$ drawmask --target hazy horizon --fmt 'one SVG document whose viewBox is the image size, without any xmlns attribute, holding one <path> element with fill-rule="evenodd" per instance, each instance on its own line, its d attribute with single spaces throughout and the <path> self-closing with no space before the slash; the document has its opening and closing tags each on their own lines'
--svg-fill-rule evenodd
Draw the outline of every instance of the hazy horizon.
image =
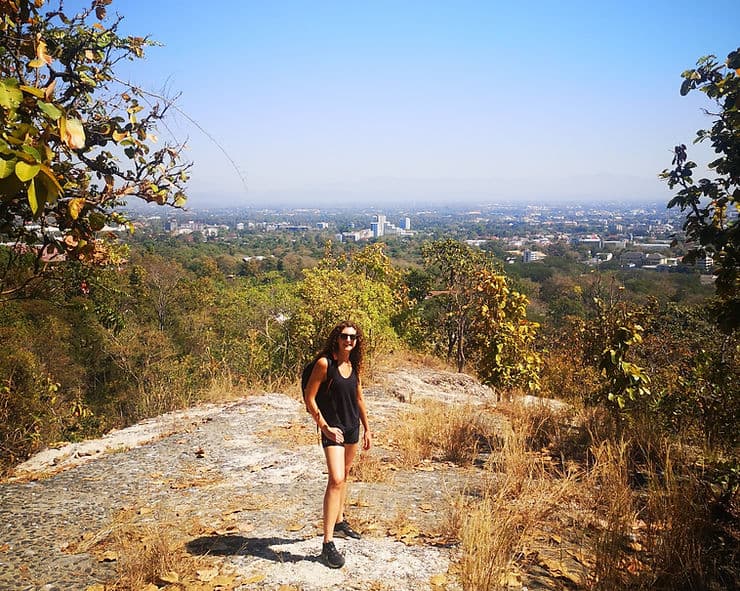
<svg viewBox="0 0 740 591">
<path fill-rule="evenodd" d="M 109 7 L 109 19 L 117 12 L 124 16 L 122 32 L 150 36 L 164 45 L 147 49 L 146 61 L 120 65 L 122 76 L 148 90 L 171 96 L 183 92 L 177 104 L 185 115 L 175 113 L 160 131 L 160 141 L 188 140 L 187 158 L 195 162 L 188 190 L 193 204 L 212 201 L 249 206 L 274 203 L 312 206 L 362 201 L 366 204 L 473 201 L 481 198 L 554 201 L 569 199 L 669 199 L 670 193 L 656 175 L 670 166 L 674 144 L 689 144 L 689 158 L 705 163 L 708 150 L 691 145 L 697 130 L 711 125 L 701 108 L 710 104 L 701 94 L 680 97 L 681 72 L 694 66 L 698 57 L 714 53 L 721 62 L 738 44 L 740 13 L 733 2 L 713 0 L 703 3 L 668 1 L 604 4 L 581 1 L 500 3 L 495 1 L 342 3 L 325 1 L 269 3 L 227 0 L 209 9 L 173 1 L 118 0 Z"/>
</svg>

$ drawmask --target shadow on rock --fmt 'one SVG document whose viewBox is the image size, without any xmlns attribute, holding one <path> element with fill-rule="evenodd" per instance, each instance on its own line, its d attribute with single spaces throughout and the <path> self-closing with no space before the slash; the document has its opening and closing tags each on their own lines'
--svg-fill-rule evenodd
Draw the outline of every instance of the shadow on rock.
<svg viewBox="0 0 740 591">
<path fill-rule="evenodd" d="M 297 555 L 286 551 L 274 550 L 272 546 L 295 543 L 302 540 L 271 537 L 263 538 L 247 537 L 235 535 L 214 535 L 200 537 L 190 541 L 185 546 L 189 553 L 196 555 L 231 556 L 240 555 L 248 555 L 283 563 L 290 563 L 302 561 L 318 561 L 318 556 L 311 556 Z"/>
</svg>

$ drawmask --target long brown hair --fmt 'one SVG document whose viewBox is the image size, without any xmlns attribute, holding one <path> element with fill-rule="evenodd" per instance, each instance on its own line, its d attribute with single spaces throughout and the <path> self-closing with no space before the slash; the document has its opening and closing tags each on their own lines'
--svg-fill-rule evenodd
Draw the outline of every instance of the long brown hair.
<svg viewBox="0 0 740 591">
<path fill-rule="evenodd" d="M 364 349 L 364 336 L 360 327 L 352 321 L 343 321 L 336 325 L 330 333 L 319 356 L 329 356 L 333 357 L 338 350 L 338 343 L 340 335 L 345 328 L 354 328 L 357 335 L 354 346 L 350 354 L 350 361 L 354 369 L 359 377 L 362 369 Z"/>
</svg>

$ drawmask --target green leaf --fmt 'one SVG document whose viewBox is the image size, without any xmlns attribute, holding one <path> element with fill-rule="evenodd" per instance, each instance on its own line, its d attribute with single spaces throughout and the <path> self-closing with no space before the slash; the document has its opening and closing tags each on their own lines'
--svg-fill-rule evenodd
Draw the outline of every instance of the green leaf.
<svg viewBox="0 0 740 591">
<path fill-rule="evenodd" d="M 16 175 L 21 181 L 26 182 L 32 180 L 38 173 L 40 169 L 40 164 L 29 164 L 23 161 L 19 161 L 16 163 L 15 170 Z"/>
<path fill-rule="evenodd" d="M 6 160 L 0 157 L 0 179 L 6 178 L 14 173 L 17 160 L 16 159 Z"/>
<path fill-rule="evenodd" d="M 94 212 L 89 215 L 88 219 L 90 227 L 93 231 L 100 231 L 105 225 L 106 221 L 106 217 L 102 214 L 97 212 Z"/>
<path fill-rule="evenodd" d="M 24 153 L 31 155 L 36 162 L 36 163 L 40 163 L 43 159 L 41 154 L 35 147 L 25 144 L 24 144 L 21 149 Z"/>
<path fill-rule="evenodd" d="M 40 181 L 41 185 L 45 190 L 46 196 L 43 202 L 50 203 L 55 202 L 63 192 L 63 190 L 58 181 L 53 171 L 44 165 L 41 165 L 40 173 L 36 178 Z"/>
<path fill-rule="evenodd" d="M 37 104 L 40 110 L 44 113 L 51 119 L 54 121 L 58 120 L 62 116 L 62 111 L 53 104 L 41 101 L 40 100 Z"/>
<path fill-rule="evenodd" d="M 21 90 L 39 98 L 45 98 L 45 90 L 41 88 L 32 87 L 30 86 L 22 85 L 18 87 Z"/>
<path fill-rule="evenodd" d="M 15 109 L 19 106 L 23 99 L 23 95 L 18 86 L 18 81 L 14 79 L 7 79 L 5 80 L 0 80 L 0 106 L 7 109 Z"/>
</svg>

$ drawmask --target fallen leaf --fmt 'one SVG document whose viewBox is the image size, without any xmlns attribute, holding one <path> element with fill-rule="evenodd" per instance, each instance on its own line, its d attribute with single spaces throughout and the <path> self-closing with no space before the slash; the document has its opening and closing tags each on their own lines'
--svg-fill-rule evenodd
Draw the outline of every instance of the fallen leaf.
<svg viewBox="0 0 740 591">
<path fill-rule="evenodd" d="M 4 544 L 0 545 L 0 552 L 6 552 L 10 549 L 10 545 L 6 543 L 7 544 Z"/>
<path fill-rule="evenodd" d="M 292 532 L 296 532 L 302 530 L 305 526 L 305 524 L 299 523 L 295 523 L 288 525 L 287 530 L 288 531 Z"/>
<path fill-rule="evenodd" d="M 570 571 L 563 561 L 557 559 L 544 556 L 539 556 L 538 562 L 552 573 L 568 579 L 577 585 L 583 584 L 583 578 L 580 574 Z"/>
<path fill-rule="evenodd" d="M 106 551 L 101 557 L 98 562 L 114 562 L 118 561 L 119 556 L 117 552 L 113 551 Z"/>
<path fill-rule="evenodd" d="M 149 515 L 153 513 L 153 509 L 150 507 L 142 507 L 138 510 L 138 514 L 143 516 L 144 515 Z"/>
<path fill-rule="evenodd" d="M 105 591 L 105 586 L 101 584 L 94 584 L 86 588 L 86 591 Z"/>
<path fill-rule="evenodd" d="M 434 510 L 434 508 L 432 505 L 426 504 L 421 504 L 419 507 L 420 510 L 424 512 L 430 512 Z"/>
<path fill-rule="evenodd" d="M 562 542 L 562 537 L 556 534 L 550 534 L 550 539 L 556 543 L 559 544 L 563 543 Z"/>
<path fill-rule="evenodd" d="M 180 579 L 179 574 L 173 571 L 168 572 L 164 573 L 158 577 L 158 582 L 166 584 L 175 584 L 179 583 Z"/>
<path fill-rule="evenodd" d="M 434 586 L 441 586 L 446 584 L 447 582 L 447 576 L 444 574 L 436 574 L 438 575 L 433 575 L 430 579 L 430 584 Z"/>
<path fill-rule="evenodd" d="M 219 586 L 224 587 L 232 585 L 236 579 L 236 575 L 219 575 L 210 582 L 214 588 Z M 265 574 L 257 573 L 250 578 L 243 581 L 245 584 L 252 583 L 256 583 L 260 582 L 265 579 Z"/>
<path fill-rule="evenodd" d="M 197 579 L 204 582 L 209 582 L 217 576 L 219 572 L 217 568 L 211 568 L 207 569 L 196 570 Z"/>
</svg>

